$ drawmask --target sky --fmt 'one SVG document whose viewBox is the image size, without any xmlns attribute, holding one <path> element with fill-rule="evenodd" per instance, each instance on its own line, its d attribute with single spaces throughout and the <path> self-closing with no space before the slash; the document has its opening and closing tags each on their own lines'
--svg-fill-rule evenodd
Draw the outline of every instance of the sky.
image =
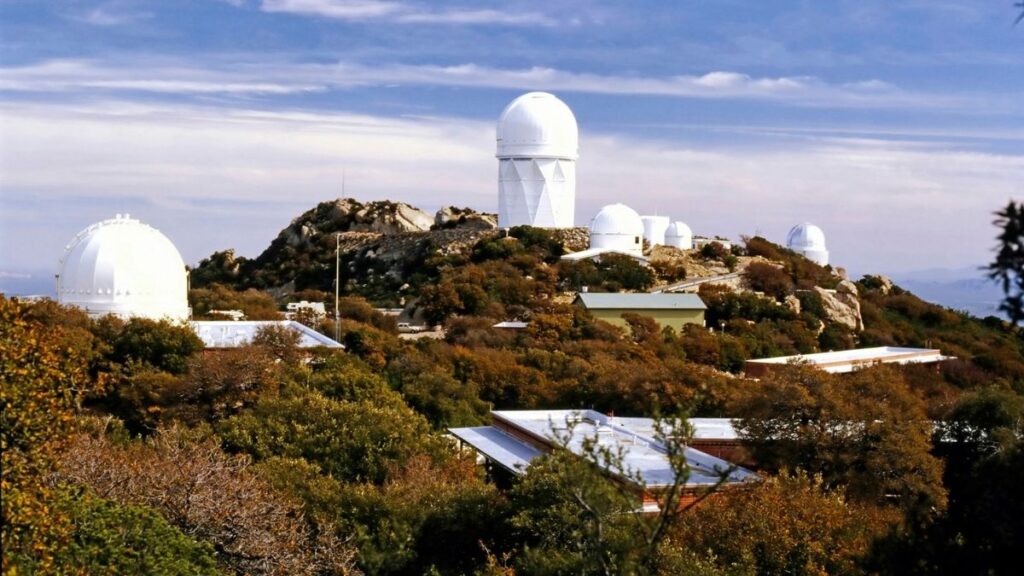
<svg viewBox="0 0 1024 576">
<path fill-rule="evenodd" d="M 432 212 L 445 204 L 496 212 L 497 188 L 494 123 L 504 106 L 523 91 L 552 91 L 573 109 L 580 127 L 576 223 L 585 226 L 602 205 L 622 201 L 638 211 L 686 221 L 697 234 L 732 237 L 758 234 L 782 243 L 790 226 L 809 220 L 824 229 L 833 263 L 856 274 L 941 269 L 975 269 L 991 260 L 996 237 L 992 214 L 1011 199 L 1024 200 L 1024 29 L 1011 0 L 704 0 L 605 2 L 583 0 L 422 2 L 414 0 L 177 0 L 172 2 L 0 0 L 0 275 L 25 270 L 55 271 L 66 244 L 86 225 L 127 212 L 167 234 L 190 265 L 220 249 L 254 257 L 295 217 L 319 202 L 343 196 L 403 201 Z"/>
</svg>

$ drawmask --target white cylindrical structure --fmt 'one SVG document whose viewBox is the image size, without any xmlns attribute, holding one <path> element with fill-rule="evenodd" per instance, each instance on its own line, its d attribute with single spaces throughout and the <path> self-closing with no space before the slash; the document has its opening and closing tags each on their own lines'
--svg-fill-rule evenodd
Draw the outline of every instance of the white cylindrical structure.
<svg viewBox="0 0 1024 576">
<path fill-rule="evenodd" d="M 531 92 L 518 97 L 505 108 L 497 123 L 497 157 L 499 161 L 499 202 L 498 225 L 504 228 L 521 225 L 551 228 L 566 228 L 574 226 L 575 192 L 575 162 L 578 156 L 578 130 L 575 117 L 567 105 L 556 97 L 545 92 Z"/>
<path fill-rule="evenodd" d="M 96 317 L 111 314 L 123 317 L 140 317 L 178 321 L 188 320 L 189 314 L 187 295 L 187 271 L 181 255 L 171 241 L 157 230 L 125 215 L 118 214 L 115 218 L 102 221 L 83 230 L 67 245 L 60 263 L 60 272 L 57 278 L 57 302 L 82 308 L 91 316 Z"/>
<path fill-rule="evenodd" d="M 652 248 L 657 245 L 664 245 L 666 240 L 666 233 L 670 222 L 668 217 L 664 216 L 641 216 L 644 228 L 644 237 Z"/>
<path fill-rule="evenodd" d="M 826 247 L 825 236 L 822 230 L 813 224 L 807 222 L 794 226 L 790 231 L 787 237 L 787 248 L 804 256 L 809 260 L 823 266 L 828 265 L 829 261 L 829 254 Z"/>
<path fill-rule="evenodd" d="M 624 204 L 614 204 L 603 207 L 591 222 L 590 231 L 590 248 L 613 250 L 638 256 L 642 256 L 644 225 L 638 213 Z"/>
<path fill-rule="evenodd" d="M 665 244 L 682 250 L 689 250 L 693 248 L 693 237 L 692 232 L 688 225 L 680 221 L 674 221 L 668 228 L 665 235 Z"/>
</svg>

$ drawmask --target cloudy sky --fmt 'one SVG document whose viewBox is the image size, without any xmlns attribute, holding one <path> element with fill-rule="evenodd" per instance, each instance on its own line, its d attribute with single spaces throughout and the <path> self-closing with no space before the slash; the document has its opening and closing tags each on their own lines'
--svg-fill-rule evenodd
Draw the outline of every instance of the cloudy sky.
<svg viewBox="0 0 1024 576">
<path fill-rule="evenodd" d="M 507 102 L 525 90 L 553 91 L 573 108 L 581 129 L 576 222 L 584 226 L 603 204 L 617 201 L 688 222 L 697 233 L 732 236 L 757 233 L 781 242 L 790 225 L 808 220 L 824 228 L 834 262 L 856 273 L 974 267 L 989 261 L 995 236 L 991 213 L 1012 198 L 1024 199 L 1024 24 L 1015 27 L 1012 0 L 723 0 L 599 2 L 578 0 L 421 2 L 414 0 L 178 0 L 173 2 L 0 0 L 0 272 L 54 269 L 65 244 L 88 223 L 127 212 L 167 233 L 190 263 L 225 247 L 255 257 L 291 219 L 318 202 L 346 194 L 361 200 L 402 200 L 431 211 L 449 203 L 495 212 L 497 199 L 494 121 Z"/>
</svg>

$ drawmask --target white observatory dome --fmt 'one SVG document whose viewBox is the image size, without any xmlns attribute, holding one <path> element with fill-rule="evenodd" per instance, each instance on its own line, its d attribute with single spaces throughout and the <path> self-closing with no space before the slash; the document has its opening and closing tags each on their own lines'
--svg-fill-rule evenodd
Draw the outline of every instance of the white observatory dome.
<svg viewBox="0 0 1024 576">
<path fill-rule="evenodd" d="M 822 229 L 808 222 L 794 226 L 789 232 L 787 238 L 787 248 L 803 255 L 808 259 L 823 266 L 828 265 L 829 255 L 826 247 L 825 236 Z"/>
<path fill-rule="evenodd" d="M 504 228 L 522 225 L 549 228 L 569 228 L 575 225 L 575 161 L 578 155 L 578 130 L 574 115 L 566 104 L 551 94 L 540 92 L 531 92 L 518 97 L 506 107 L 499 118 L 496 131 L 499 168 L 499 197 L 498 226 Z"/>
<path fill-rule="evenodd" d="M 511 102 L 500 115 L 497 126 L 497 158 L 519 157 L 528 158 L 558 158 L 575 160 L 578 156 L 578 129 L 576 120 L 570 108 L 562 101 L 553 95 L 545 92 L 532 92 L 521 95 Z"/>
<path fill-rule="evenodd" d="M 61 260 L 57 284 L 58 301 L 62 304 L 77 306 L 93 316 L 113 314 L 123 317 L 141 317 L 179 321 L 187 320 L 189 316 L 187 297 L 187 272 L 182 257 L 171 241 L 157 230 L 125 215 L 118 214 L 115 218 L 102 221 L 83 230 L 68 244 Z"/>
<path fill-rule="evenodd" d="M 665 234 L 665 244 L 683 250 L 688 250 L 693 248 L 693 237 L 692 232 L 688 225 L 680 221 L 674 221 L 668 228 Z"/>
<path fill-rule="evenodd" d="M 637 212 L 625 205 L 619 203 L 603 207 L 593 219 L 590 228 L 590 248 L 596 248 L 612 250 L 633 254 L 638 256 L 642 255 L 642 240 L 644 233 L 644 223 Z"/>
<path fill-rule="evenodd" d="M 656 245 L 664 245 L 666 238 L 666 232 L 669 226 L 669 218 L 665 216 L 641 216 L 644 227 L 644 236 L 652 248 Z"/>
</svg>

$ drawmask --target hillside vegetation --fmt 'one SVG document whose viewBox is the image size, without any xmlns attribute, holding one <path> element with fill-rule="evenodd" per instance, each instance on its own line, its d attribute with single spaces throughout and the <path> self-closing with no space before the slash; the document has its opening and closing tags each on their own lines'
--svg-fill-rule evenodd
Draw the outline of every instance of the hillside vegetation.
<svg viewBox="0 0 1024 576">
<path fill-rule="evenodd" d="M 92 319 L 47 301 L 27 305 L 1 298 L 4 394 L 3 434 L 4 572 L 90 572 L 98 558 L 115 558 L 119 573 L 154 573 L 146 563 L 130 563 L 131 550 L 144 550 L 173 573 L 322 574 L 859 574 L 1012 573 L 1023 531 L 1024 340 L 1018 330 L 995 318 L 979 319 L 927 303 L 878 276 L 853 281 L 758 237 L 733 248 L 661 256 L 652 268 L 619 256 L 570 264 L 559 256 L 579 247 L 579 234 L 518 227 L 505 232 L 457 224 L 417 231 L 383 229 L 370 221 L 336 217 L 337 203 L 324 203 L 294 221 L 260 257 L 248 261 L 222 251 L 203 261 L 193 273 L 192 305 L 197 312 L 238 308 L 255 317 L 274 317 L 281 303 L 298 299 L 323 301 L 333 310 L 334 233 L 341 234 L 343 277 L 340 320 L 303 318 L 325 334 L 339 333 L 347 351 L 300 352 L 286 332 L 264 330 L 249 347 L 207 355 L 187 328 L 145 320 Z M 445 436 L 445 427 L 487 424 L 489 409 L 578 408 L 628 415 L 678 414 L 735 418 L 763 481 L 737 494 L 718 495 L 676 516 L 654 537 L 654 519 L 629 514 L 638 504 L 590 466 L 559 453 L 543 458 L 519 479 L 494 482 Z M 732 285 L 702 285 L 709 326 L 673 330 L 639 314 L 627 316 L 625 330 L 598 320 L 570 302 L 574 290 L 637 291 L 731 269 L 742 272 Z M 795 365 L 756 382 L 741 375 L 746 358 L 874 345 L 931 346 L 958 358 L 941 366 L 873 367 L 845 377 Z M 402 340 L 392 319 L 373 308 L 401 304 L 445 330 L 443 339 Z M 529 321 L 522 331 L 491 328 L 507 318 Z"/>
</svg>

